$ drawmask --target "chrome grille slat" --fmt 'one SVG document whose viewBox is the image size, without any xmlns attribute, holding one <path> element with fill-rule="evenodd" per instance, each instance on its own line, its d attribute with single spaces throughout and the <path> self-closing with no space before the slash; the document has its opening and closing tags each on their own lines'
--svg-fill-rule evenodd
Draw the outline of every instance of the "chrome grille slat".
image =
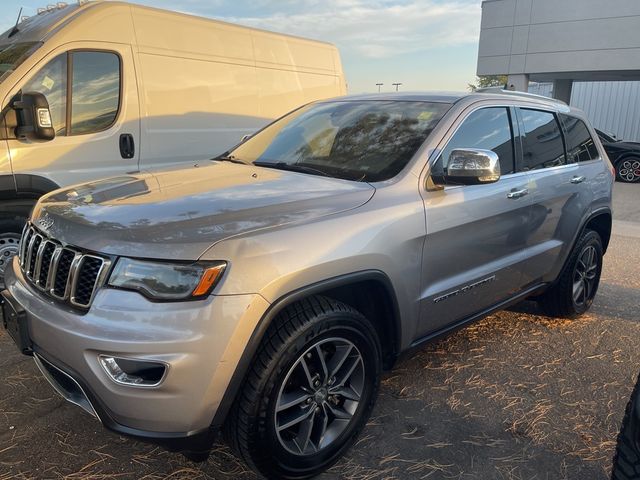
<svg viewBox="0 0 640 480">
<path fill-rule="evenodd" d="M 82 252 L 72 247 L 65 246 L 39 232 L 29 223 L 23 232 L 19 255 L 19 263 L 24 276 L 38 288 L 57 300 L 67 302 L 73 306 L 85 309 L 89 307 L 99 286 L 103 283 L 105 275 L 111 262 L 108 258 Z"/>
</svg>

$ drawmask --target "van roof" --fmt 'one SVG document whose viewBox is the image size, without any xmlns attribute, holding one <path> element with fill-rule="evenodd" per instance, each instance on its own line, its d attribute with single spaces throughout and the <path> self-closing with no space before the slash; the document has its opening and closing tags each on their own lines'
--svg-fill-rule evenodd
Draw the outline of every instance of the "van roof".
<svg viewBox="0 0 640 480">
<path fill-rule="evenodd" d="M 333 46 L 330 42 L 318 40 L 232 23 L 205 16 L 201 16 L 119 1 L 95 0 L 90 0 L 61 6 L 51 6 L 44 9 L 37 14 L 26 18 L 18 24 L 18 33 L 10 36 L 13 27 L 0 35 L 0 46 L 14 43 L 34 41 L 41 41 L 58 26 L 76 16 L 85 10 L 97 8 L 120 8 L 124 6 L 130 8 L 160 12 L 164 14 L 195 18 L 233 27 L 293 38 L 301 40 L 323 43 Z"/>
</svg>

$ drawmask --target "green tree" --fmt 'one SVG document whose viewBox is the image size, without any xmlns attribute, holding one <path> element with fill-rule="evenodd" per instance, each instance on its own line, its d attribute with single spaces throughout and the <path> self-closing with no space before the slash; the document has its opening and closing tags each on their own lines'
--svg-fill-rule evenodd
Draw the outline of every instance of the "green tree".
<svg viewBox="0 0 640 480">
<path fill-rule="evenodd" d="M 495 87 L 504 87 L 507 83 L 507 75 L 487 75 L 483 76 L 477 76 L 476 83 L 474 84 L 468 84 L 469 90 L 473 92 L 480 88 Z"/>
</svg>

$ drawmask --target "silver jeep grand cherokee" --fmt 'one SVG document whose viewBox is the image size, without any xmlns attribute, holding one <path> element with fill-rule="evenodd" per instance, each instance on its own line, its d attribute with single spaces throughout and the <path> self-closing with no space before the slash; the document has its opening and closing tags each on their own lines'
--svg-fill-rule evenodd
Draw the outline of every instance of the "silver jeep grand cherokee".
<svg viewBox="0 0 640 480">
<path fill-rule="evenodd" d="M 251 467 L 269 478 L 308 478 L 329 467 L 353 442 L 371 413 L 383 368 L 390 368 L 399 353 L 528 297 L 536 299 L 551 316 L 574 317 L 586 312 L 595 297 L 611 229 L 612 168 L 595 132 L 581 112 L 551 100 L 507 92 L 463 95 L 402 94 L 346 97 L 309 104 L 281 118 L 219 158 L 188 169 L 122 176 L 55 191 L 40 200 L 22 237 L 21 250 L 6 273 L 6 290 L 2 293 L 5 325 L 21 350 L 33 357 L 52 387 L 117 432 L 176 443 L 193 454 L 208 444 L 209 433 L 224 425 L 230 444 Z"/>
</svg>

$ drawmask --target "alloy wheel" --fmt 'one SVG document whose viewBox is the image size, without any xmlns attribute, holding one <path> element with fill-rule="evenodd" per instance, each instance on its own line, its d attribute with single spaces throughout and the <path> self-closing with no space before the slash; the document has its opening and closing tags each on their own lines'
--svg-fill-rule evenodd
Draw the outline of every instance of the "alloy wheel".
<svg viewBox="0 0 640 480">
<path fill-rule="evenodd" d="M 361 353 L 351 341 L 343 338 L 331 338 L 321 340 L 311 346 L 297 359 L 289 370 L 280 389 L 276 402 L 274 418 L 277 437 L 282 447 L 294 455 L 305 456 L 316 454 L 334 442 L 347 428 L 358 409 L 365 385 L 365 368 Z"/>
<path fill-rule="evenodd" d="M 618 173 L 620 178 L 628 182 L 637 182 L 640 178 L 640 160 L 634 160 L 625 160 L 621 162 L 618 168 Z"/>
<path fill-rule="evenodd" d="M 592 245 L 588 245 L 582 251 L 578 258 L 574 272 L 573 285 L 573 301 L 578 306 L 584 305 L 592 299 L 595 293 L 597 279 L 599 266 L 599 257 L 596 248 Z"/>
</svg>

